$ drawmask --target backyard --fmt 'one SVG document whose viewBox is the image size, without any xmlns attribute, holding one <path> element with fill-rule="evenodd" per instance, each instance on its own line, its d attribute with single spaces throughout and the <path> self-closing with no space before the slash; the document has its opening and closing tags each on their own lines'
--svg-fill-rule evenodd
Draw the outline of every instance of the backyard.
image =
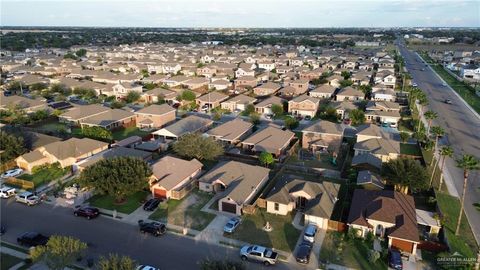
<svg viewBox="0 0 480 270">
<path fill-rule="evenodd" d="M 26 173 L 19 176 L 18 178 L 24 180 L 32 182 L 35 188 L 41 186 L 50 182 L 58 179 L 66 175 L 71 171 L 70 167 L 65 168 L 61 168 L 58 164 L 53 164 L 51 165 L 38 167 L 33 169 L 31 174 Z"/>
<path fill-rule="evenodd" d="M 112 136 L 114 140 L 121 140 L 127 138 L 131 136 L 139 136 L 143 138 L 144 137 L 150 134 L 150 132 L 141 130 L 139 128 L 135 127 L 127 127 L 129 128 L 125 128 L 117 130 L 112 132 Z"/>
<path fill-rule="evenodd" d="M 320 253 L 319 258 L 322 262 L 327 262 L 337 264 L 351 268 L 368 270 L 369 269 L 387 269 L 386 258 L 379 258 L 374 264 L 368 260 L 368 253 L 371 248 L 366 241 L 359 239 L 345 240 L 345 234 L 337 232 L 328 231 L 323 242 Z"/>
<path fill-rule="evenodd" d="M 266 211 L 258 208 L 254 215 L 244 215 L 241 224 L 235 232 L 235 233 L 225 236 L 227 237 L 264 246 L 269 247 L 288 252 L 292 252 L 294 249 L 299 236 L 301 232 L 292 225 L 293 215 L 289 215 L 283 216 L 266 213 Z M 262 229 L 265 225 L 267 221 L 268 221 L 273 229 L 271 232 L 267 232 Z"/>
<path fill-rule="evenodd" d="M 339 170 L 338 165 L 333 163 L 333 159 L 331 155 L 326 153 L 324 154 L 318 154 L 314 155 L 308 151 L 303 150 L 299 150 L 290 156 L 287 163 L 293 165 L 299 165 L 308 167 L 313 168 L 322 168 L 334 170 Z"/>
<path fill-rule="evenodd" d="M 166 202 L 159 205 L 158 209 L 148 218 L 176 225 L 186 227 L 200 231 L 204 229 L 216 216 L 213 214 L 201 211 L 202 207 L 212 198 L 212 195 L 207 193 L 196 190 L 180 200 L 170 199 Z"/>
<path fill-rule="evenodd" d="M 419 157 L 423 155 L 422 154 L 420 147 L 416 144 L 412 144 L 402 143 L 400 145 L 400 153 L 403 155 L 415 156 Z"/>
<path fill-rule="evenodd" d="M 115 210 L 122 213 L 129 214 L 134 211 L 143 204 L 145 200 L 150 193 L 147 191 L 139 191 L 130 196 L 122 203 L 116 203 L 114 197 L 109 195 L 102 195 L 98 194 L 91 197 L 88 201 L 90 204 L 92 206 L 109 210 Z"/>
</svg>

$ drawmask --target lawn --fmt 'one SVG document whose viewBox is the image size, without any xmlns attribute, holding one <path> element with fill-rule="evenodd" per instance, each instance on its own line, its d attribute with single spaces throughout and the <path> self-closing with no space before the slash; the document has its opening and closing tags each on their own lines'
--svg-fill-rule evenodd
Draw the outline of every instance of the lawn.
<svg viewBox="0 0 480 270">
<path fill-rule="evenodd" d="M 33 182 L 35 188 L 41 186 L 50 182 L 58 179 L 64 176 L 70 172 L 70 167 L 63 169 L 53 164 L 49 166 L 45 166 L 37 170 L 34 169 L 32 174 L 26 174 L 28 173 L 23 174 L 18 177 L 17 178 Z"/>
<path fill-rule="evenodd" d="M 122 213 L 129 214 L 136 210 L 136 209 L 142 205 L 149 193 L 148 191 L 139 191 L 128 197 L 124 203 L 119 204 L 115 203 L 115 199 L 111 196 L 107 195 L 95 195 L 88 200 L 91 206 L 111 210 L 116 210 Z"/>
<path fill-rule="evenodd" d="M 416 144 L 411 144 L 401 143 L 400 146 L 400 153 L 403 155 L 418 156 L 422 156 L 422 153 L 420 147 Z"/>
<path fill-rule="evenodd" d="M 185 227 L 201 231 L 215 218 L 214 214 L 201 211 L 202 207 L 212 198 L 212 195 L 207 193 L 196 190 L 180 200 L 169 199 L 166 203 L 162 203 L 154 213 L 148 218 L 161 221 L 176 225 Z"/>
<path fill-rule="evenodd" d="M 318 154 L 314 156 L 310 154 L 308 155 L 310 156 L 300 159 L 298 155 L 298 151 L 293 154 L 292 154 L 288 160 L 287 164 L 306 166 L 306 167 L 315 168 L 322 168 L 334 170 L 339 170 L 338 165 L 334 165 L 332 162 L 332 156 L 329 154 Z"/>
<path fill-rule="evenodd" d="M 442 223 L 451 249 L 451 253 L 458 252 L 466 257 L 476 257 L 476 252 L 478 248 L 472 230 L 464 213 L 460 227 L 460 232 L 458 236 L 455 236 L 455 231 L 460 207 L 460 203 L 459 199 L 445 193 L 439 192 L 437 194 L 437 200 L 438 206 L 443 216 Z"/>
<path fill-rule="evenodd" d="M 319 259 L 327 262 L 337 264 L 351 268 L 368 270 L 369 269 L 387 269 L 386 258 L 379 258 L 376 263 L 371 263 L 368 259 L 368 251 L 374 247 L 369 246 L 365 241 L 358 239 L 347 241 L 343 239 L 343 233 L 328 231 L 323 242 L 320 252 Z"/>
<path fill-rule="evenodd" d="M 301 232 L 292 225 L 293 215 L 288 215 L 284 216 L 271 214 L 262 209 L 258 209 L 254 215 L 244 215 L 241 224 L 235 232 L 231 235 L 225 235 L 227 237 L 247 242 L 277 249 L 288 252 L 292 252 Z M 262 229 L 268 220 L 273 229 L 271 232 L 267 232 Z"/>
<path fill-rule="evenodd" d="M 1 253 L 0 262 L 0 269 L 3 270 L 7 270 L 14 266 L 15 265 L 23 261 L 22 259 L 12 256 L 7 254 Z"/>
<path fill-rule="evenodd" d="M 113 139 L 118 141 L 129 137 L 132 136 L 139 136 L 143 138 L 144 137 L 150 134 L 150 132 L 144 131 L 136 127 L 127 127 L 129 128 L 125 128 L 118 130 L 112 132 Z"/>
</svg>

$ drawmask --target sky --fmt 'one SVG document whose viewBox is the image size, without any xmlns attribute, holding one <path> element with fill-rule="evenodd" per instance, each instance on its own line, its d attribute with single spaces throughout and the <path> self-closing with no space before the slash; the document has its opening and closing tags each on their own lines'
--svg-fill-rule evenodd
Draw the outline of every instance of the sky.
<svg viewBox="0 0 480 270">
<path fill-rule="evenodd" d="M 34 0 L 27 1 L 13 0 L 0 0 L 0 26 L 87 26 L 110 27 L 257 27 L 265 28 L 284 27 L 474 27 L 480 27 L 480 0 L 315 0 L 168 0 L 147 1 L 143 0 L 132 1 L 98 0 L 58 0 L 54 1 Z"/>
</svg>

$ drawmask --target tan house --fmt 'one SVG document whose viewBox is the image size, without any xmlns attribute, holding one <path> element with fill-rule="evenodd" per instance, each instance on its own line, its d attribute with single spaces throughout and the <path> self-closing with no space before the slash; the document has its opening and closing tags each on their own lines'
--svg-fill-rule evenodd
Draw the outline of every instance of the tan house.
<svg viewBox="0 0 480 270">
<path fill-rule="evenodd" d="M 313 152 L 323 152 L 338 153 L 342 142 L 344 129 L 341 124 L 338 124 L 327 121 L 322 120 L 314 123 L 307 127 L 302 130 L 302 146 L 304 149 L 308 149 Z"/>
<path fill-rule="evenodd" d="M 220 106 L 220 103 L 228 99 L 230 97 L 229 96 L 217 91 L 213 91 L 206 94 L 196 98 L 196 104 L 199 105 L 199 108 L 204 109 L 212 109 Z"/>
<path fill-rule="evenodd" d="M 162 99 L 168 103 L 170 104 L 174 103 L 174 99 L 175 101 L 178 94 L 178 93 L 174 91 L 165 89 L 163 88 L 154 88 L 154 89 L 147 91 L 142 94 L 142 99 L 143 99 L 145 103 L 156 103 L 160 101 Z"/>
<path fill-rule="evenodd" d="M 271 126 L 269 126 L 260 130 L 253 134 L 242 142 L 242 146 L 244 150 L 255 153 L 267 152 L 273 155 L 278 158 L 285 152 L 288 147 L 290 143 L 294 138 L 295 134 L 288 130 L 284 130 Z"/>
<path fill-rule="evenodd" d="M 338 101 L 342 101 L 346 100 L 351 101 L 355 101 L 364 100 L 364 93 L 352 87 L 346 87 L 341 89 L 340 89 L 338 93 L 336 95 L 336 100 Z"/>
<path fill-rule="evenodd" d="M 149 183 L 152 196 L 156 198 L 167 199 L 172 199 L 181 200 L 193 187 L 193 182 L 200 174 L 203 166 L 202 163 L 195 159 L 189 160 L 191 161 L 181 159 L 167 155 L 152 165 L 152 170 L 153 174 L 150 178 Z"/>
<path fill-rule="evenodd" d="M 357 141 L 354 146 L 355 156 L 360 155 L 366 154 L 370 154 L 378 158 L 383 162 L 388 162 L 389 160 L 396 159 L 400 156 L 400 142 L 392 137 L 391 135 L 381 130 L 378 126 L 370 124 L 366 124 L 357 128 Z"/>
<path fill-rule="evenodd" d="M 264 167 L 249 165 L 241 162 L 233 161 L 229 161 L 220 163 L 206 174 L 201 177 L 198 181 L 200 190 L 208 192 L 220 193 L 222 194 L 218 201 L 218 207 L 219 211 L 232 213 L 238 215 L 242 215 L 244 206 L 251 204 L 254 197 L 262 188 L 268 180 L 270 170 Z"/>
<path fill-rule="evenodd" d="M 108 149 L 108 143 L 102 142 L 87 138 L 72 138 L 65 141 L 54 142 L 40 147 L 31 152 L 22 155 L 16 159 L 17 166 L 29 172 L 36 166 L 47 164 L 59 163 L 62 168 L 68 167 L 81 160 L 87 158 L 104 150 Z"/>
<path fill-rule="evenodd" d="M 255 98 L 241 94 L 240 94 L 225 101 L 221 103 L 221 108 L 232 112 L 237 111 L 244 111 L 247 106 L 247 105 L 251 104 L 253 105 L 256 100 Z"/>
<path fill-rule="evenodd" d="M 135 112 L 136 120 L 136 125 L 138 128 L 145 129 L 160 128 L 176 120 L 176 110 L 168 105 L 169 104 L 165 104 L 159 105 L 153 104 Z"/>
<path fill-rule="evenodd" d="M 210 128 L 214 121 L 213 120 L 194 115 L 189 116 L 181 119 L 176 122 L 165 127 L 159 130 L 152 132 L 152 135 L 157 138 L 157 137 L 167 139 L 172 139 L 176 140 L 183 135 L 191 133 L 204 132 Z"/>
<path fill-rule="evenodd" d="M 126 98 L 129 92 L 135 92 L 141 95 L 143 91 L 143 90 L 142 86 L 135 83 L 131 83 L 123 82 L 117 84 L 112 87 L 113 91 L 113 93 L 117 99 L 122 99 Z"/>
<path fill-rule="evenodd" d="M 313 118 L 318 110 L 319 105 L 321 101 L 317 98 L 309 96 L 305 94 L 304 94 L 293 99 L 288 102 L 288 112 L 292 114 L 292 115 L 306 117 L 304 116 L 309 116 Z"/>
<path fill-rule="evenodd" d="M 0 100 L 0 110 L 5 110 L 12 109 L 16 107 L 20 107 L 21 108 L 27 113 L 31 113 L 40 110 L 45 110 L 49 109 L 47 104 L 44 100 L 36 99 L 31 99 L 21 96 L 14 95 L 10 96 L 4 96 L 2 92 Z"/>
<path fill-rule="evenodd" d="M 88 105 L 84 105 L 76 106 L 73 108 L 64 113 L 59 116 L 59 121 L 63 123 L 69 123 L 73 125 L 77 125 L 79 126 L 82 121 L 87 118 L 93 116 L 104 113 L 110 110 L 110 108 L 103 106 L 99 104 L 92 104 Z"/>
<path fill-rule="evenodd" d="M 240 88 L 252 87 L 252 88 L 257 86 L 258 84 L 258 79 L 253 76 L 241 76 L 243 77 L 238 77 L 238 78 L 234 80 L 234 85 L 235 89 Z"/>
<path fill-rule="evenodd" d="M 102 113 L 98 114 L 85 118 L 80 121 L 80 125 L 82 128 L 86 126 L 91 127 L 97 126 L 110 130 L 121 128 L 134 127 L 136 124 L 136 118 L 134 113 L 120 109 L 110 109 Z"/>
<path fill-rule="evenodd" d="M 309 88 L 309 80 L 307 79 L 300 79 L 288 82 L 287 81 L 287 85 L 293 87 L 294 90 L 295 88 L 295 96 L 303 94 L 307 92 Z"/>
<path fill-rule="evenodd" d="M 209 79 L 202 77 L 196 77 L 198 78 L 193 78 L 186 81 L 181 84 L 192 90 L 197 90 L 203 88 L 208 88 L 209 80 Z"/>
<path fill-rule="evenodd" d="M 277 92 L 281 87 L 279 84 L 272 82 L 268 82 L 254 88 L 253 91 L 255 95 L 260 96 L 264 96 L 271 95 Z"/>
<path fill-rule="evenodd" d="M 239 118 L 235 118 L 235 119 L 222 124 L 212 129 L 207 131 L 205 134 L 227 145 L 234 145 L 238 143 L 242 140 L 247 136 L 251 134 L 253 126 L 253 124 Z"/>
<path fill-rule="evenodd" d="M 316 98 L 322 98 L 329 99 L 334 95 L 336 88 L 336 87 L 326 84 L 316 87 L 316 88 L 309 92 L 309 95 Z"/>
<path fill-rule="evenodd" d="M 273 114 L 272 110 L 271 109 L 274 104 L 281 106 L 283 106 L 283 104 L 285 101 L 285 100 L 276 96 L 271 96 L 255 105 L 255 111 L 261 114 Z"/>
</svg>

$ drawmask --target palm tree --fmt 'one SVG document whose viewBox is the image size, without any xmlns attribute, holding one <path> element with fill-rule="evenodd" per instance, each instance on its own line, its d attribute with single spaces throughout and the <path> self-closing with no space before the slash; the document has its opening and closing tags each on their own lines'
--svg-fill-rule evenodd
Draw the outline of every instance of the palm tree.
<svg viewBox="0 0 480 270">
<path fill-rule="evenodd" d="M 443 182 L 445 161 L 447 157 L 452 157 L 454 152 L 453 150 L 454 149 L 449 146 L 445 146 L 440 150 L 440 154 L 442 158 L 441 172 L 440 181 L 439 185 L 438 190 L 442 190 L 441 189 Z"/>
<path fill-rule="evenodd" d="M 457 167 L 462 168 L 464 172 L 464 178 L 463 191 L 461 199 L 461 205 L 456 227 L 455 234 L 456 235 L 458 235 L 460 227 L 462 215 L 463 215 L 464 207 L 464 201 L 465 197 L 466 189 L 469 173 L 471 171 L 480 169 L 480 162 L 477 158 L 473 156 L 468 154 L 464 154 L 461 158 L 456 161 L 457 163 Z"/>
<path fill-rule="evenodd" d="M 430 132 L 430 128 L 432 120 L 438 117 L 438 114 L 436 112 L 432 111 L 429 111 L 425 112 L 424 116 L 427 120 L 428 121 L 427 134 L 431 133 Z"/>
<path fill-rule="evenodd" d="M 433 126 L 431 130 L 435 138 L 434 151 L 435 152 L 437 151 L 438 141 L 439 137 L 443 136 L 445 132 L 444 129 L 439 126 Z M 438 165 L 439 159 L 436 159 L 435 166 L 434 164 L 433 170 L 430 181 L 430 188 L 432 185 L 433 179 Z"/>
</svg>

